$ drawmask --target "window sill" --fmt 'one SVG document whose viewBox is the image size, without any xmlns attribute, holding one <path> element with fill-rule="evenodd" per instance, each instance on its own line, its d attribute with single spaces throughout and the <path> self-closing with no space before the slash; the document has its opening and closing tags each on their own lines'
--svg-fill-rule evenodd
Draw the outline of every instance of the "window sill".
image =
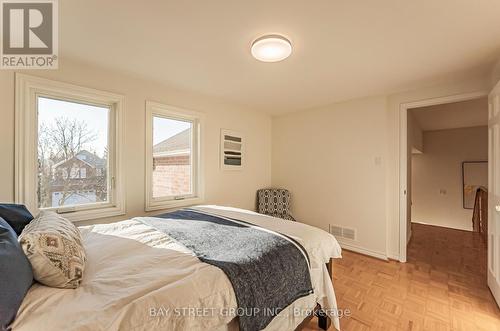
<svg viewBox="0 0 500 331">
<path fill-rule="evenodd" d="M 80 210 L 69 212 L 63 212 L 57 213 L 67 219 L 73 222 L 87 221 L 109 217 L 124 215 L 126 214 L 125 208 L 118 206 L 110 206 L 106 207 L 94 209 Z"/>
<path fill-rule="evenodd" d="M 179 200 L 175 200 L 156 202 L 151 202 L 145 207 L 145 211 L 153 211 L 183 207 L 191 206 L 195 205 L 200 204 L 204 201 L 201 197 L 193 197 L 195 198 L 190 198 Z"/>
</svg>

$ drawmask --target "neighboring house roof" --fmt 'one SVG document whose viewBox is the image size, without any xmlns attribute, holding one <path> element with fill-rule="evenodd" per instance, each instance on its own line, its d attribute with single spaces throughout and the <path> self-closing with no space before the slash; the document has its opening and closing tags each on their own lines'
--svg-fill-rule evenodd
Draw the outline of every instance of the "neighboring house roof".
<svg viewBox="0 0 500 331">
<path fill-rule="evenodd" d="M 189 128 L 153 146 L 153 155 L 167 155 L 182 154 L 189 153 L 190 145 L 191 133 L 191 129 Z"/>
<path fill-rule="evenodd" d="M 83 150 L 78 153 L 77 153 L 75 157 L 84 162 L 95 168 L 105 168 L 106 166 L 106 160 L 99 157 L 95 154 L 85 150 Z"/>
<path fill-rule="evenodd" d="M 94 154 L 88 151 L 84 150 L 83 150 L 79 152 L 78 152 L 74 157 L 68 160 L 64 160 L 59 162 L 54 165 L 54 168 L 57 168 L 61 166 L 69 161 L 73 160 L 75 158 L 87 164 L 91 167 L 97 169 L 105 168 L 106 166 L 106 160 L 101 158 Z"/>
</svg>

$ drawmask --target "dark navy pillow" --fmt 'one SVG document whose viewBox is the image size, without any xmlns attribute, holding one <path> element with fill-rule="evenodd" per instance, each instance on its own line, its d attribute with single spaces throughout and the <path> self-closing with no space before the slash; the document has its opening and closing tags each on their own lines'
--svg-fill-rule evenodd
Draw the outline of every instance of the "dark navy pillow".
<svg viewBox="0 0 500 331">
<path fill-rule="evenodd" d="M 0 217 L 7 221 L 14 231 L 19 236 L 24 228 L 33 218 L 32 214 L 28 210 L 24 205 L 14 204 L 0 204 Z"/>
<path fill-rule="evenodd" d="M 0 330 L 7 330 L 9 325 L 15 318 L 18 310 L 28 290 L 33 282 L 33 275 L 31 265 L 24 253 L 18 241 L 16 234 L 10 225 L 2 218 L 0 218 L 0 311 Z"/>
</svg>

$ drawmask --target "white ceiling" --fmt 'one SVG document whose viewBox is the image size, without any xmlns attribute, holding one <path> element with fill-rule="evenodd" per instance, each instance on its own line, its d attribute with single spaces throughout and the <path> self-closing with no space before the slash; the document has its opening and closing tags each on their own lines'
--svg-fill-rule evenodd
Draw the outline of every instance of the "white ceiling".
<svg viewBox="0 0 500 331">
<path fill-rule="evenodd" d="M 425 84 L 441 76 L 468 70 L 489 68 L 500 54 L 500 0 L 380 0 L 376 1 L 354 0 L 321 0 L 309 1 L 287 0 L 258 0 L 246 1 L 224 0 L 201 1 L 197 0 L 106 1 L 98 0 L 60 0 L 60 47 L 62 59 L 66 57 L 138 75 L 187 91 L 223 98 L 232 103 L 273 114 L 277 114 L 310 108 L 352 98 L 389 93 L 405 89 L 416 84 Z M 282 33 L 293 42 L 292 56 L 280 63 L 261 63 L 250 56 L 250 45 L 255 38 L 267 33 Z"/>
<path fill-rule="evenodd" d="M 428 131 L 450 129 L 470 127 L 480 126 L 484 126 L 488 125 L 488 101 L 486 97 L 479 99 L 426 107 L 416 108 L 411 110 L 415 119 L 423 131 Z"/>
</svg>

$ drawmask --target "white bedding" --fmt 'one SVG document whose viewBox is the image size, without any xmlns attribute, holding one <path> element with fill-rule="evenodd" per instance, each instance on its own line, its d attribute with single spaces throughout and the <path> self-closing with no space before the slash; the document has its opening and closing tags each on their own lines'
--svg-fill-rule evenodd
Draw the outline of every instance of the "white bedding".
<svg viewBox="0 0 500 331">
<path fill-rule="evenodd" d="M 220 269 L 200 261 L 187 249 L 163 233 L 143 224 L 136 219 L 132 219 L 115 223 L 80 227 L 88 259 L 82 285 L 76 289 L 56 289 L 37 284 L 33 285 L 26 296 L 12 326 L 15 331 L 39 330 L 43 327 L 52 330 L 201 330 L 238 330 L 238 322 L 229 312 L 237 307 L 235 295 L 228 278 Z M 276 219 L 241 209 L 213 206 L 198 206 L 197 209 L 222 216 L 233 217 L 288 235 L 301 243 L 308 253 L 311 261 L 311 279 L 315 293 L 297 300 L 273 319 L 265 330 L 294 330 L 305 317 L 305 313 L 319 303 L 325 309 L 337 309 L 334 291 L 325 266 L 329 259 L 341 257 L 341 249 L 334 237 L 325 231 L 304 224 Z M 339 319 L 333 319 L 334 324 L 339 330 Z"/>
</svg>

